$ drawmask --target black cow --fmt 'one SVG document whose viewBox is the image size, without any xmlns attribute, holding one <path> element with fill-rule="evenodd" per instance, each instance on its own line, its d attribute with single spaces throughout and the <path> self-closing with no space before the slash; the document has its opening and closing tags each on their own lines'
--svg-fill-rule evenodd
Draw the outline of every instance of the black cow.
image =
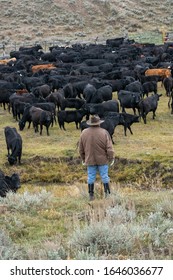
<svg viewBox="0 0 173 280">
<path fill-rule="evenodd" d="M 119 104 L 117 100 L 115 99 L 107 101 L 106 101 L 99 104 L 87 104 L 89 105 L 88 108 L 86 103 L 86 107 L 84 104 L 86 111 L 87 109 L 87 113 L 89 113 L 93 115 L 96 114 L 100 116 L 98 117 L 103 117 L 106 112 L 110 111 L 115 112 L 119 112 Z"/>
<path fill-rule="evenodd" d="M 10 101 L 10 97 L 14 92 L 10 90 L 6 89 L 1 89 L 0 92 L 0 104 L 2 104 L 5 111 L 6 109 L 6 105 L 9 106 Z"/>
<path fill-rule="evenodd" d="M 125 108 L 132 108 L 134 113 L 135 114 L 136 114 L 136 110 L 137 108 L 139 112 L 139 103 L 142 98 L 142 94 L 139 92 L 133 92 L 124 90 L 120 90 L 118 93 L 118 100 L 120 101 L 120 105 L 122 109 L 122 112 L 125 112 Z"/>
<path fill-rule="evenodd" d="M 143 119 L 143 120 L 146 125 L 146 117 L 149 112 L 153 112 L 153 119 L 155 119 L 156 115 L 155 113 L 157 109 L 158 105 L 159 98 L 163 95 L 161 94 L 155 94 L 153 95 L 148 97 L 140 101 L 139 106 L 140 110 L 140 114 Z"/>
<path fill-rule="evenodd" d="M 129 130 L 132 135 L 133 133 L 131 129 L 131 125 L 134 123 L 138 123 L 140 120 L 140 116 L 130 114 L 123 112 L 124 113 L 108 112 L 105 114 L 105 118 L 110 119 L 110 120 L 114 118 L 117 119 L 118 117 L 119 121 L 118 125 L 123 125 L 124 129 L 124 135 L 127 136 L 127 129 Z"/>
<path fill-rule="evenodd" d="M 166 96 L 170 96 L 172 91 L 173 91 L 173 77 L 166 77 L 163 79 L 163 83 L 162 81 L 165 90 L 166 92 Z"/>
<path fill-rule="evenodd" d="M 40 97 L 46 98 L 51 92 L 51 87 L 47 84 L 43 84 L 43 85 L 36 87 L 32 89 L 32 93 L 37 97 L 42 96 Z"/>
<path fill-rule="evenodd" d="M 122 79 L 109 80 L 109 84 L 110 83 L 112 87 L 112 91 L 115 92 L 115 91 L 119 92 L 120 90 L 124 90 L 125 88 L 129 83 L 128 79 L 124 78 L 120 78 Z"/>
<path fill-rule="evenodd" d="M 142 93 L 142 85 L 140 81 L 135 81 L 130 83 L 125 87 L 126 92 L 127 91 L 136 92 L 138 92 Z"/>
<path fill-rule="evenodd" d="M 170 107 L 171 104 L 171 114 L 173 114 L 173 93 L 172 91 L 169 99 L 168 106 Z"/>
<path fill-rule="evenodd" d="M 123 117 L 124 121 L 124 125 L 123 123 L 124 129 L 124 135 L 127 136 L 127 129 L 129 130 L 132 135 L 133 133 L 131 127 L 133 123 L 139 123 L 140 119 L 140 116 L 136 115 L 134 115 L 123 112 L 124 113 L 121 113 Z"/>
<path fill-rule="evenodd" d="M 33 103 L 32 106 L 34 106 L 38 108 L 42 108 L 40 109 L 51 112 L 52 116 L 53 120 L 52 118 L 52 127 L 54 122 L 56 123 L 56 105 L 52 102 L 45 102 L 43 103 Z"/>
<path fill-rule="evenodd" d="M 60 108 L 61 102 L 64 98 L 64 92 L 62 88 L 59 88 L 61 89 L 55 91 L 51 93 L 45 98 L 47 102 L 53 102 L 56 106 L 59 112 Z"/>
<path fill-rule="evenodd" d="M 110 46 L 111 47 L 120 47 L 121 43 L 122 45 L 124 41 L 124 37 L 120 37 L 118 38 L 107 39 L 106 41 L 106 45 Z"/>
<path fill-rule="evenodd" d="M 112 88 L 110 85 L 106 85 L 101 87 L 97 90 L 97 92 L 98 96 L 104 101 L 112 100 L 113 95 Z"/>
<path fill-rule="evenodd" d="M 14 165 L 17 161 L 18 159 L 18 163 L 21 164 L 22 148 L 22 139 L 21 135 L 17 132 L 16 128 L 11 128 L 13 127 L 6 126 L 4 129 L 5 138 L 7 147 L 8 156 L 8 160 L 10 165 Z M 11 150 L 11 155 L 10 153 Z"/>
<path fill-rule="evenodd" d="M 66 130 L 64 124 L 66 122 L 68 123 L 75 122 L 76 126 L 76 129 L 78 129 L 83 118 L 86 114 L 85 110 L 80 109 L 78 110 L 64 110 L 60 111 L 57 113 L 58 121 L 60 129 L 62 129 L 62 127 L 65 131 Z"/>
<path fill-rule="evenodd" d="M 86 101 L 86 103 L 93 103 L 91 102 L 95 103 L 99 103 L 103 101 L 103 100 L 98 101 L 100 102 L 93 102 L 94 97 L 96 94 L 97 90 L 95 86 L 91 84 L 88 83 L 85 87 L 83 91 L 83 97 Z"/>
<path fill-rule="evenodd" d="M 0 196 L 2 197 L 6 197 L 6 194 L 11 191 L 15 193 L 20 187 L 20 178 L 18 174 L 17 173 L 13 173 L 12 176 L 3 175 L 5 174 L 1 171 L 0 172 Z"/>
<path fill-rule="evenodd" d="M 42 135 L 43 126 L 47 127 L 46 128 L 47 134 L 48 137 L 49 135 L 49 128 L 50 126 L 53 122 L 53 116 L 52 112 L 44 110 L 40 108 L 33 106 L 31 106 L 31 108 L 29 110 L 31 118 L 35 132 L 38 132 L 38 126 L 40 126 L 40 135 Z"/>
<path fill-rule="evenodd" d="M 65 108 L 72 108 L 79 109 L 85 104 L 85 100 L 84 99 L 74 98 L 65 98 L 61 100 L 60 104 L 61 110 L 65 110 Z"/>
<path fill-rule="evenodd" d="M 156 95 L 157 91 L 157 82 L 155 81 L 149 81 L 142 84 L 142 92 L 144 98 L 145 94 L 148 98 L 148 94 L 152 92 L 154 92 Z"/>
<path fill-rule="evenodd" d="M 123 118 L 122 114 L 114 112 L 109 112 L 105 114 L 103 120 L 104 118 L 104 122 L 100 124 L 100 128 L 101 127 L 105 129 L 109 132 L 113 145 L 114 143 L 113 137 L 114 131 L 117 125 L 124 125 L 124 116 Z M 85 122 L 87 121 L 82 121 L 80 125 L 81 132 L 84 129 L 89 127 L 89 125 Z"/>
<path fill-rule="evenodd" d="M 13 105 L 13 116 L 16 120 L 16 121 L 21 119 L 21 115 L 23 115 L 26 104 L 28 104 L 28 103 L 20 101 L 21 100 L 16 98 L 16 100 L 14 100 Z"/>
<path fill-rule="evenodd" d="M 19 123 L 19 128 L 21 132 L 25 127 L 26 122 L 28 122 L 28 128 L 29 130 L 32 121 L 30 112 L 31 104 L 26 104 L 26 106 L 25 106 L 22 118 L 20 119 L 18 125 Z"/>
</svg>

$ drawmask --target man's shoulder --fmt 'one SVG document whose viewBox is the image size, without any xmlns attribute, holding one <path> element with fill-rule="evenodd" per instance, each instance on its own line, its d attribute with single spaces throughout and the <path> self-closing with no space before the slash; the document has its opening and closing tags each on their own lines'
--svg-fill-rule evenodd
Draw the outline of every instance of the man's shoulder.
<svg viewBox="0 0 173 280">
<path fill-rule="evenodd" d="M 83 131 L 82 129 L 81 136 L 84 135 L 88 134 L 88 133 L 90 129 L 90 127 L 87 128 L 86 127 Z"/>
</svg>

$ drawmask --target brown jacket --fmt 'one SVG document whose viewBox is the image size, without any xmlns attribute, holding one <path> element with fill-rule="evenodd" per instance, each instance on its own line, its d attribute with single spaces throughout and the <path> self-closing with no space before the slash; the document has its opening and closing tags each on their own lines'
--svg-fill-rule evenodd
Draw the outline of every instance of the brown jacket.
<svg viewBox="0 0 173 280">
<path fill-rule="evenodd" d="M 81 158 L 85 163 L 87 165 L 101 165 L 108 164 L 114 157 L 114 152 L 111 138 L 108 132 L 104 129 L 99 126 L 94 126 L 84 129 L 82 132 L 79 141 L 79 153 Z"/>
</svg>

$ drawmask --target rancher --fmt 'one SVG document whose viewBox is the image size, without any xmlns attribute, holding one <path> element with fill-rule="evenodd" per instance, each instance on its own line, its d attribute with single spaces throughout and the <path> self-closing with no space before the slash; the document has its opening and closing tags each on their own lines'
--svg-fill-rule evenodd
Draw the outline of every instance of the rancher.
<svg viewBox="0 0 173 280">
<path fill-rule="evenodd" d="M 87 172 L 88 180 L 87 178 L 89 196 L 90 200 L 94 200 L 94 184 L 96 177 L 96 173 L 99 172 L 102 182 L 104 186 L 105 197 L 110 194 L 110 190 L 109 183 L 110 179 L 108 175 L 109 163 L 111 167 L 114 163 L 114 152 L 112 143 L 111 138 L 107 130 L 100 127 L 100 124 L 105 120 L 101 120 L 98 115 L 91 115 L 87 123 L 89 127 L 83 130 L 80 137 L 79 142 L 79 153 L 82 160 L 82 164 L 87 166 Z"/>
</svg>

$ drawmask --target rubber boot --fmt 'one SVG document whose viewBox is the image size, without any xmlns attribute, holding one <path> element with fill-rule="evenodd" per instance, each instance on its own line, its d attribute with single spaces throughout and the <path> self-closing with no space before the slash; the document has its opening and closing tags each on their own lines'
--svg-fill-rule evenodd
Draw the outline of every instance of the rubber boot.
<svg viewBox="0 0 173 280">
<path fill-rule="evenodd" d="M 104 186 L 105 198 L 108 197 L 109 193 L 110 195 L 110 190 L 109 183 L 104 183 Z"/>
<path fill-rule="evenodd" d="M 94 200 L 94 184 L 88 184 L 89 200 L 91 201 Z"/>
</svg>

